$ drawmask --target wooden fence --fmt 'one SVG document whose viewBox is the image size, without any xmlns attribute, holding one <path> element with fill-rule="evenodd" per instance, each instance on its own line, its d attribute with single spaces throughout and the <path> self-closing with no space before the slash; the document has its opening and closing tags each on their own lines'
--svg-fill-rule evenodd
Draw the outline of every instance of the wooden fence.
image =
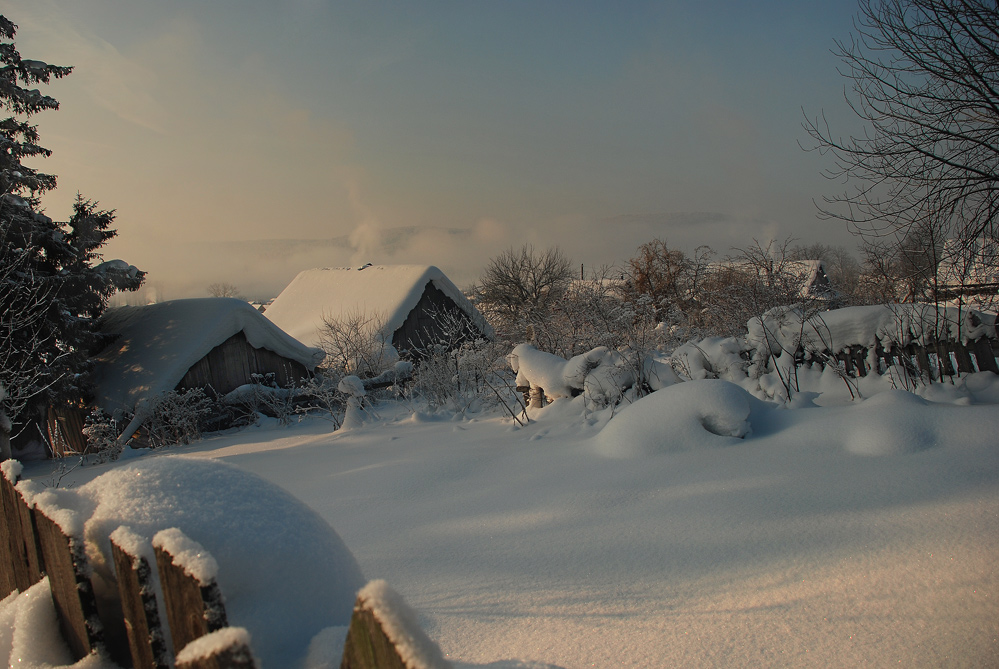
<svg viewBox="0 0 999 669">
<path fill-rule="evenodd" d="M 97 652 L 125 667 L 148 669 L 256 669 L 256 664 L 245 629 L 229 627 L 221 593 L 215 580 L 201 581 L 191 575 L 171 552 L 170 546 L 189 541 L 176 529 L 172 541 L 159 544 L 154 536 L 152 553 L 155 567 L 141 548 L 144 541 L 123 527 L 110 535 L 120 606 L 102 608 L 92 586 L 83 536 L 71 533 L 53 519 L 73 511 L 55 508 L 49 499 L 43 508 L 28 501 L 14 481 L 0 473 L 0 599 L 15 591 L 23 592 L 47 575 L 61 632 L 75 661 Z M 368 604 L 359 596 L 350 622 L 341 669 L 405 669 L 407 665 L 399 651 L 412 631 L 383 626 Z M 160 620 L 155 581 L 160 583 L 166 620 Z M 177 656 L 170 659 L 165 640 L 169 633 Z"/>
<path fill-rule="evenodd" d="M 987 371 L 999 374 L 999 340 L 984 337 L 966 344 L 952 341 L 940 341 L 923 345 L 911 344 L 905 347 L 897 346 L 885 349 L 880 343 L 875 347 L 873 360 L 867 347 L 851 347 L 834 355 L 828 352 L 809 358 L 800 350 L 797 357 L 804 364 L 816 363 L 823 365 L 833 359 L 842 364 L 847 375 L 854 377 L 864 377 L 871 373 L 884 374 L 893 366 L 900 367 L 915 379 L 924 378 L 931 381 L 941 380 L 946 376 L 953 376 L 959 373 L 971 373 Z"/>
</svg>

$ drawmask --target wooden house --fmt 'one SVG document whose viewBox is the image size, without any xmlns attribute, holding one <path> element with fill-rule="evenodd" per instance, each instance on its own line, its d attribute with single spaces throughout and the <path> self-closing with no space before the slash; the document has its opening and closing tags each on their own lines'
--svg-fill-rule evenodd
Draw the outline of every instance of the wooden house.
<svg viewBox="0 0 999 669">
<path fill-rule="evenodd" d="M 134 415 L 123 433 L 132 434 L 147 416 L 153 399 L 166 391 L 203 388 L 216 395 L 222 395 L 253 381 L 253 375 L 271 375 L 278 385 L 287 386 L 311 375 L 324 356 L 321 350 L 306 346 L 281 330 L 245 301 L 232 298 L 202 298 L 169 301 L 145 306 L 126 306 L 108 310 L 100 321 L 100 329 L 116 339 L 95 357 L 95 405 L 111 415 Z M 81 431 L 85 412 L 51 409 L 49 415 L 49 437 L 55 455 L 81 451 L 87 447 Z"/>
<path fill-rule="evenodd" d="M 359 268 L 323 268 L 303 271 L 289 284 L 265 311 L 265 316 L 282 329 L 309 346 L 320 346 L 324 319 L 334 319 L 356 314 L 364 314 L 376 320 L 378 333 L 384 342 L 392 345 L 403 358 L 418 359 L 427 347 L 442 340 L 454 339 L 452 330 L 457 329 L 464 333 L 460 339 L 492 338 L 492 331 L 482 316 L 455 285 L 437 267 L 409 265 L 385 266 L 366 265 Z"/>
</svg>

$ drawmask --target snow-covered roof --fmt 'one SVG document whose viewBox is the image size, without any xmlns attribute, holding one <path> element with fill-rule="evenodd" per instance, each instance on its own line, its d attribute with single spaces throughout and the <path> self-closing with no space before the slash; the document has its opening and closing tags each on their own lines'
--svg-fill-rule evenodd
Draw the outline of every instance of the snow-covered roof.
<svg viewBox="0 0 999 669">
<path fill-rule="evenodd" d="M 279 327 L 301 341 L 314 346 L 319 344 L 319 333 L 324 317 L 335 317 L 347 314 L 366 314 L 383 323 L 381 332 L 387 340 L 401 327 L 424 293 L 427 284 L 431 283 L 453 301 L 482 333 L 488 334 L 491 330 L 479 312 L 453 283 L 435 266 L 405 265 L 382 266 L 367 265 L 360 268 L 320 268 L 303 271 L 284 289 L 263 314 Z"/>
<path fill-rule="evenodd" d="M 831 287 L 826 272 L 825 261 L 820 259 L 804 260 L 788 260 L 775 262 L 773 269 L 786 277 L 800 281 L 799 297 L 804 299 L 811 298 L 830 298 L 837 292 Z M 765 269 L 752 263 L 737 259 L 729 259 L 723 261 L 712 263 L 708 266 L 715 271 L 730 269 L 755 274 L 765 280 Z"/>
<path fill-rule="evenodd" d="M 242 330 L 251 346 L 269 350 L 313 369 L 325 357 L 321 350 L 305 346 L 277 327 L 246 302 L 235 298 L 199 298 L 169 301 L 145 306 L 124 306 L 108 310 L 101 319 L 101 331 L 120 336 L 96 357 L 96 399 L 98 406 L 110 413 L 120 409 L 139 412 L 137 408 L 145 400 L 175 388 L 190 368 L 214 348 Z"/>
</svg>

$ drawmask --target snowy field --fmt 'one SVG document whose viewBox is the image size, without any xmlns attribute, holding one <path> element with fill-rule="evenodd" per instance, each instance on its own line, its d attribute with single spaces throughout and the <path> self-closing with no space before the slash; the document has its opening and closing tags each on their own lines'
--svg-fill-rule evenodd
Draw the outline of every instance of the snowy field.
<svg viewBox="0 0 999 669">
<path fill-rule="evenodd" d="M 326 421 L 314 420 L 288 427 L 265 425 L 126 460 L 126 465 L 155 458 L 214 458 L 278 484 L 315 511 L 338 532 L 368 579 L 386 579 L 418 612 L 425 629 L 454 663 L 482 665 L 513 659 L 562 667 L 875 666 L 996 666 L 999 655 L 999 377 L 985 373 L 954 386 L 932 386 L 933 402 L 907 392 L 884 390 L 856 403 L 807 395 L 791 409 L 763 403 L 726 381 L 693 381 L 666 388 L 616 412 L 588 413 L 579 399 L 559 401 L 536 412 L 527 427 L 516 427 L 497 413 L 470 419 L 428 416 L 401 402 L 382 403 L 364 427 L 334 432 Z M 104 465 L 78 468 L 60 482 L 78 486 L 109 469 Z M 39 483 L 51 479 L 52 463 L 30 463 L 24 473 Z M 310 666 L 324 666 L 319 653 Z"/>
</svg>

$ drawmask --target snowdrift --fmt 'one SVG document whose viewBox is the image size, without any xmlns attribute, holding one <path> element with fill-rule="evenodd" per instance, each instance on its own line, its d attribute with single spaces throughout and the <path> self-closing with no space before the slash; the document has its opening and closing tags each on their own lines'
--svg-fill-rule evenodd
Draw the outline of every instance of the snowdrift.
<svg viewBox="0 0 999 669">
<path fill-rule="evenodd" d="M 752 433 L 751 414 L 763 410 L 766 405 L 743 389 L 729 382 L 717 379 L 696 381 L 678 384 L 646 396 L 624 409 L 610 421 L 595 439 L 597 452 L 610 457 L 635 457 L 717 446 L 732 446 Z"/>
</svg>

